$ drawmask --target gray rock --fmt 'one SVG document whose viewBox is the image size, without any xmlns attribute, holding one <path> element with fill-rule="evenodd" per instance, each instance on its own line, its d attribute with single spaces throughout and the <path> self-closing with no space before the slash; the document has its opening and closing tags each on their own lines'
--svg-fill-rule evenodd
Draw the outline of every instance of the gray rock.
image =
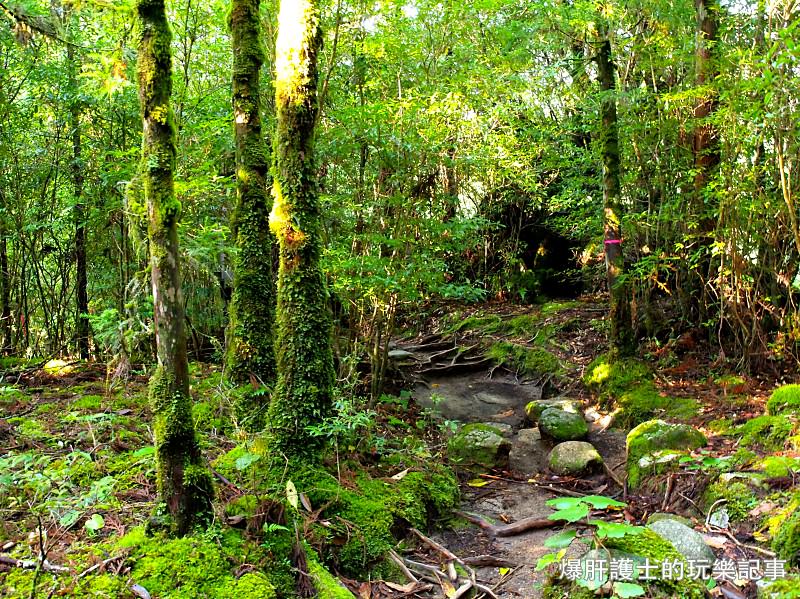
<svg viewBox="0 0 800 599">
<path fill-rule="evenodd" d="M 497 429 L 501 433 L 503 437 L 510 438 L 513 434 L 513 429 L 511 425 L 507 423 L 499 422 L 485 422 L 484 425 Z"/>
<path fill-rule="evenodd" d="M 509 457 L 509 466 L 512 471 L 524 474 L 533 474 L 545 471 L 547 467 L 547 458 L 549 450 L 549 446 L 543 441 L 540 431 L 536 428 L 520 429 L 512 440 L 512 448 Z"/>
<path fill-rule="evenodd" d="M 684 517 L 671 513 L 655 512 L 649 516 L 647 520 L 647 524 L 652 524 L 659 521 L 668 520 L 674 520 L 688 526 L 691 526 L 691 521 Z"/>
<path fill-rule="evenodd" d="M 526 419 L 532 424 L 537 424 L 544 410 L 548 408 L 557 408 L 567 412 L 581 414 L 581 401 L 565 398 L 555 398 L 546 400 L 537 400 L 529 402 L 526 406 Z"/>
<path fill-rule="evenodd" d="M 703 560 L 707 560 L 713 563 L 715 559 L 713 551 L 708 547 L 699 533 L 684 524 L 673 519 L 665 519 L 647 525 L 647 527 L 672 544 L 675 548 L 685 559 L 698 561 Z"/>
<path fill-rule="evenodd" d="M 492 426 L 481 424 L 469 424 L 462 427 L 448 442 L 448 456 L 452 461 L 461 466 L 472 469 L 504 468 L 508 466 L 511 443 L 502 436 L 502 432 Z"/>
<path fill-rule="evenodd" d="M 542 435 L 553 439 L 557 441 L 565 441 L 578 440 L 584 438 L 588 433 L 588 426 L 582 415 L 563 411 L 557 408 L 547 408 L 541 414 L 538 425 Z"/>
<path fill-rule="evenodd" d="M 564 476 L 581 476 L 603 463 L 603 459 L 591 443 L 580 441 L 568 441 L 556 445 L 549 454 L 549 469 L 556 474 Z"/>
<path fill-rule="evenodd" d="M 390 360 L 394 360 L 396 361 L 408 359 L 414 357 L 413 353 L 405 350 L 399 349 L 395 349 L 388 351 L 387 356 Z"/>
</svg>

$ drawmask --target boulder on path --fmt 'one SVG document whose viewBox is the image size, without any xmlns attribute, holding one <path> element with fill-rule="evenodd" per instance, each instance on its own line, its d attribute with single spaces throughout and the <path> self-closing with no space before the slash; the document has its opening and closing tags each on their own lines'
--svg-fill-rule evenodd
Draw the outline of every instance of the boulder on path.
<svg viewBox="0 0 800 599">
<path fill-rule="evenodd" d="M 554 446 L 549 456 L 549 468 L 554 473 L 563 476 L 582 476 L 603 463 L 603 459 L 592 444 L 584 441 L 567 441 Z"/>
<path fill-rule="evenodd" d="M 526 406 L 526 417 L 529 422 L 534 425 L 538 423 L 539 419 L 544 411 L 549 408 L 557 408 L 567 412 L 581 414 L 581 401 L 561 397 L 563 398 L 557 398 L 545 400 L 536 400 L 529 402 Z"/>
<path fill-rule="evenodd" d="M 685 451 L 691 451 L 707 444 L 707 440 L 703 434 L 691 426 L 684 424 L 673 424 L 660 420 L 652 420 L 642 423 L 629 432 L 626 440 L 627 454 L 627 478 L 629 488 L 634 489 L 642 483 L 642 469 L 662 462 L 652 456 L 664 456 L 669 449 L 674 452 Z"/>
<path fill-rule="evenodd" d="M 509 466 L 512 471 L 528 475 L 543 472 L 547 466 L 547 457 L 550 447 L 543 441 L 542 436 L 538 428 L 520 429 L 512 440 L 512 448 L 509 457 Z"/>
<path fill-rule="evenodd" d="M 484 424 L 466 424 L 448 441 L 448 455 L 451 460 L 458 465 L 470 469 L 481 469 L 504 468 L 508 466 L 511 443 L 502 436 L 502 431 L 494 427 Z"/>
<path fill-rule="evenodd" d="M 582 415 L 564 411 L 560 409 L 551 407 L 544 410 L 540 417 L 538 425 L 542 435 L 553 439 L 556 441 L 565 441 L 578 440 L 584 438 L 588 433 L 588 426 Z"/>
<path fill-rule="evenodd" d="M 705 542 L 701 534 L 676 519 L 661 519 L 647 525 L 648 528 L 672 544 L 679 553 L 689 562 L 705 560 L 712 564 L 716 558 L 713 552 Z"/>
</svg>

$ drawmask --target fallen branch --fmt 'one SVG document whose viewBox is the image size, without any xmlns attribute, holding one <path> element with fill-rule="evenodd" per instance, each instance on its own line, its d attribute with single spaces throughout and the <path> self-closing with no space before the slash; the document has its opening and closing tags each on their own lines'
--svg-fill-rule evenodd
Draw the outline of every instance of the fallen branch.
<svg viewBox="0 0 800 599">
<path fill-rule="evenodd" d="M 418 585 L 419 581 L 409 569 L 408 569 L 403 560 L 393 549 L 390 549 L 388 553 L 390 559 L 394 562 L 407 578 L 411 582 L 412 582 Z"/>
<path fill-rule="evenodd" d="M 2 555 L 0 555 L 0 564 L 2 564 L 23 569 L 30 569 L 34 570 L 40 567 L 42 571 L 50 573 L 70 573 L 70 568 L 49 563 L 47 560 L 41 562 L 34 560 L 21 560 Z"/>
<path fill-rule="evenodd" d="M 517 564 L 508 560 L 502 558 L 486 555 L 477 556 L 464 558 L 464 562 L 473 567 L 504 567 L 513 568 L 517 567 Z"/>
<path fill-rule="evenodd" d="M 105 566 L 114 561 L 118 560 L 123 559 L 123 556 L 116 556 L 104 560 L 88 568 L 82 572 L 78 576 L 78 580 Z"/>
<path fill-rule="evenodd" d="M 458 511 L 455 514 L 477 525 L 487 532 L 490 536 L 499 537 L 503 537 L 514 536 L 532 530 L 539 530 L 554 527 L 560 524 L 558 521 L 533 517 L 523 519 L 513 523 L 505 525 L 494 525 L 478 516 Z"/>
</svg>

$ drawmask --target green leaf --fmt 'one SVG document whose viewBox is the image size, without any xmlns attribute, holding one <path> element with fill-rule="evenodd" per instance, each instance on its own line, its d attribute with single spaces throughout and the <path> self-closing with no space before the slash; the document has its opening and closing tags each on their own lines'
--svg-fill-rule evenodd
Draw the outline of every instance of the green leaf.
<svg viewBox="0 0 800 599">
<path fill-rule="evenodd" d="M 592 495 L 580 498 L 581 501 L 589 504 L 596 509 L 606 509 L 610 507 L 619 508 L 623 508 L 627 506 L 627 504 L 623 502 L 617 501 L 608 497 Z"/>
<path fill-rule="evenodd" d="M 260 460 L 260 456 L 256 454 L 250 453 L 246 453 L 241 456 L 236 460 L 235 465 L 236 469 L 240 471 L 244 470 L 259 460 Z"/>
<path fill-rule="evenodd" d="M 105 524 L 104 519 L 101 514 L 94 514 L 85 522 L 84 527 L 90 531 L 95 532 L 103 528 Z"/>
<path fill-rule="evenodd" d="M 615 593 L 620 599 L 624 599 L 641 596 L 645 594 L 645 589 L 641 586 L 635 583 L 619 582 L 615 582 L 613 588 Z"/>
<path fill-rule="evenodd" d="M 550 565 L 559 561 L 566 554 L 566 549 L 563 549 L 556 553 L 550 553 L 546 554 L 539 558 L 536 565 L 536 570 L 540 571 L 544 569 Z"/>
<path fill-rule="evenodd" d="M 571 508 L 578 505 L 582 503 L 583 498 L 578 498 L 562 497 L 560 498 L 556 498 L 546 501 L 546 505 L 558 510 L 562 510 Z"/>
<path fill-rule="evenodd" d="M 60 526 L 68 529 L 74 525 L 81 517 L 81 512 L 73 510 L 69 511 L 60 518 L 59 521 Z"/>
<path fill-rule="evenodd" d="M 586 517 L 589 513 L 589 506 L 580 502 L 579 504 L 573 506 L 565 509 L 562 509 L 549 516 L 548 519 L 553 520 L 564 520 L 568 522 L 576 522 Z"/>
<path fill-rule="evenodd" d="M 624 523 L 609 522 L 601 520 L 590 520 L 588 523 L 597 527 L 597 536 L 601 538 L 621 538 L 628 534 L 634 535 L 641 534 L 644 529 L 643 527 L 631 525 Z"/>
<path fill-rule="evenodd" d="M 564 530 L 547 538 L 544 542 L 545 547 L 557 549 L 563 548 L 569 546 L 576 536 L 578 531 L 571 529 L 567 530 Z"/>
<path fill-rule="evenodd" d="M 134 457 L 143 457 L 148 456 L 153 454 L 155 450 L 153 446 L 145 446 L 135 451 L 132 455 Z"/>
</svg>

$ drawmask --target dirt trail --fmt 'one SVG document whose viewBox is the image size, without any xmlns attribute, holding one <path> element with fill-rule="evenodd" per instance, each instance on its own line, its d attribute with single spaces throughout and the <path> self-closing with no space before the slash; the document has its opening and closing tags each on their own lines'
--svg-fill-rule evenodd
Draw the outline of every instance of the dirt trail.
<svg viewBox="0 0 800 599">
<path fill-rule="evenodd" d="M 525 407 L 530 401 L 542 399 L 542 387 L 521 383 L 508 373 L 494 376 L 489 369 L 475 372 L 445 377 L 432 377 L 417 386 L 415 396 L 420 405 L 437 412 L 444 419 L 467 423 L 499 423 L 512 444 L 511 470 L 484 486 L 474 487 L 467 484 L 472 475 L 462 476 L 462 510 L 500 524 L 530 518 L 547 518 L 554 511 L 545 504 L 560 493 L 548 491 L 527 482 L 531 478 L 544 485 L 556 479 L 590 492 L 614 495 L 622 491 L 604 474 L 600 473 L 584 480 L 557 479 L 546 470 L 549 445 L 544 443 L 532 447 L 526 442 L 525 435 Z M 509 561 L 510 571 L 494 566 L 476 567 L 477 576 L 501 598 L 540 598 L 544 574 L 535 570 L 537 560 L 550 551 L 543 543 L 557 528 L 531 531 L 510 537 L 493 538 L 477 526 L 468 525 L 457 529 L 443 531 L 436 535 L 436 540 L 462 558 L 489 556 Z M 625 459 L 625 434 L 617 429 L 604 431 L 593 425 L 588 440 L 596 447 L 608 465 L 617 466 Z"/>
</svg>

